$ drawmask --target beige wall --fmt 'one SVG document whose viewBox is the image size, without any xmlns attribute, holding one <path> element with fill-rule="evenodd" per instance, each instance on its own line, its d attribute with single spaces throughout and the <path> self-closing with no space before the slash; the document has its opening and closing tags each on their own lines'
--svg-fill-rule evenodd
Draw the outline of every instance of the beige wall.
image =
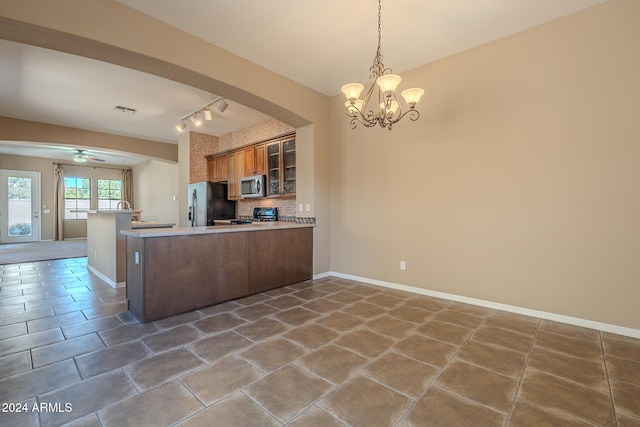
<svg viewBox="0 0 640 427">
<path fill-rule="evenodd" d="M 615 1 L 404 73 L 402 87 L 423 86 L 427 91 L 419 106 L 422 116 L 418 122 L 402 121 L 392 131 L 361 128 L 349 131 L 340 96 L 332 98 L 331 173 L 331 269 L 337 272 L 632 328 L 640 329 L 638 306 L 640 299 L 640 199 L 638 189 L 640 181 L 640 130 L 638 119 L 640 60 L 640 2 Z M 407 271 L 399 271 L 399 261 L 406 261 Z"/>
<path fill-rule="evenodd" d="M 178 164 L 163 162 L 154 160 L 150 160 L 134 166 L 132 176 L 135 200 L 135 209 L 144 211 L 141 214 L 141 220 L 145 221 L 168 222 L 178 224 L 180 218 L 178 194 L 179 196 Z"/>
<path fill-rule="evenodd" d="M 0 154 L 0 169 L 40 172 L 41 176 L 41 240 L 52 240 L 54 227 L 54 203 L 53 199 L 54 191 L 54 160 L 50 159 Z M 114 169 L 99 167 L 86 167 L 63 164 L 64 177 L 91 178 L 92 193 L 92 209 L 97 209 L 96 195 L 97 191 L 97 179 L 121 179 L 121 169 Z M 86 220 L 65 220 L 64 227 L 64 239 L 86 238 L 87 234 Z M 51 213 L 43 213 L 48 209 Z"/>
</svg>

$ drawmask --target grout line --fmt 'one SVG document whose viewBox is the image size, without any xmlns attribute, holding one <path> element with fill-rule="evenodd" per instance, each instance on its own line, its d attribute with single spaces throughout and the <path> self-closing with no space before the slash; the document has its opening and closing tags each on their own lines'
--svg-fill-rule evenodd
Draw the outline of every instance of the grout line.
<svg viewBox="0 0 640 427">
<path fill-rule="evenodd" d="M 537 326 L 532 340 L 530 346 L 527 356 L 525 360 L 523 369 L 512 401 L 511 408 L 507 416 L 506 422 L 508 426 L 515 409 L 516 404 L 518 400 L 521 389 L 528 369 L 532 354 L 538 334 L 540 330 L 542 320 L 538 319 Z"/>
<path fill-rule="evenodd" d="M 604 350 L 604 345 L 602 339 L 602 332 L 598 330 L 598 335 L 600 342 L 600 347 L 606 376 L 611 405 L 613 413 L 614 420 L 616 427 L 619 427 L 619 423 L 616 409 L 615 400 L 613 395 L 613 391 L 611 385 L 611 377 L 609 371 L 606 354 Z"/>
</svg>

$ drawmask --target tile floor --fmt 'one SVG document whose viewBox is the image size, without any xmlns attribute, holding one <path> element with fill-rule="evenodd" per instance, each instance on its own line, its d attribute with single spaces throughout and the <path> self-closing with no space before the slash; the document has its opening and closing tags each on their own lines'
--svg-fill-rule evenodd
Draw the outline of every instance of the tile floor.
<svg viewBox="0 0 640 427">
<path fill-rule="evenodd" d="M 640 426 L 640 340 L 334 278 L 305 282 L 141 326 L 127 313 L 123 290 L 114 290 L 86 270 L 86 258 L 0 266 L 0 426 L 165 426 L 462 426 Z"/>
</svg>

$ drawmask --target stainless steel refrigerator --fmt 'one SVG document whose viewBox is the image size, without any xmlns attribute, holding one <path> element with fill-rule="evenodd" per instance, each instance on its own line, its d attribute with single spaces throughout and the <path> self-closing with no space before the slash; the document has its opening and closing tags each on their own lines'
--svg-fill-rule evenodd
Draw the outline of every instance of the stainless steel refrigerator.
<svg viewBox="0 0 640 427">
<path fill-rule="evenodd" d="M 188 224 L 190 227 L 201 226 L 213 226 L 216 219 L 234 219 L 236 216 L 236 202 L 227 200 L 227 183 L 217 183 L 205 181 L 196 183 L 189 184 L 188 191 Z"/>
</svg>

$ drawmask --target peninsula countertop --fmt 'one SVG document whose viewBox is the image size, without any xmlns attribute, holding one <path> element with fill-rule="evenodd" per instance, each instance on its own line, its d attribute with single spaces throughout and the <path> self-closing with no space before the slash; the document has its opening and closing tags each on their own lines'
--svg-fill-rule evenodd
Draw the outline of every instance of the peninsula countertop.
<svg viewBox="0 0 640 427">
<path fill-rule="evenodd" d="M 285 221 L 270 221 L 268 222 L 257 222 L 246 224 L 205 226 L 195 227 L 184 227 L 157 229 L 143 229 L 121 230 L 120 233 L 127 236 L 146 238 L 147 237 L 162 237 L 225 233 L 244 232 L 305 228 L 314 227 L 314 223 L 300 223 Z"/>
</svg>

